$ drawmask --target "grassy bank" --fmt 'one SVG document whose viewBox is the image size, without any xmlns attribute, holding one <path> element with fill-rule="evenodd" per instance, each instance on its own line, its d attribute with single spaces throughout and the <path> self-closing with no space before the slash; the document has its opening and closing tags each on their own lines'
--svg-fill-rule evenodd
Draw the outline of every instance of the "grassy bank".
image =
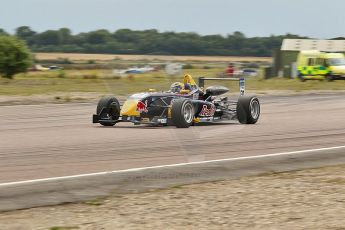
<svg viewBox="0 0 345 230">
<path fill-rule="evenodd" d="M 90 92 L 94 92 L 108 94 L 125 95 L 136 92 L 144 91 L 153 88 L 159 91 L 168 89 L 171 83 L 177 81 L 181 81 L 183 76 L 169 77 L 162 71 L 127 76 L 121 77 L 113 75 L 112 70 L 64 70 L 66 71 L 33 72 L 16 75 L 13 80 L 4 79 L 0 79 L 0 95 L 31 95 L 55 93 Z M 267 80 L 257 77 L 247 79 L 246 87 L 248 91 L 258 92 L 259 91 L 282 90 L 286 90 L 298 92 L 309 90 L 345 90 L 345 81 L 340 81 L 329 82 L 323 81 L 313 81 L 301 82 L 296 79 L 282 79 L 276 78 Z M 215 77 L 224 70 L 220 68 L 205 69 L 198 68 L 184 71 L 189 73 L 196 78 L 200 76 Z M 219 84 L 227 86 L 234 91 L 238 90 L 237 83 L 213 82 L 210 84 Z"/>
<path fill-rule="evenodd" d="M 138 61 L 142 60 L 146 61 L 172 61 L 187 62 L 191 61 L 202 62 L 241 62 L 245 61 L 254 62 L 272 62 L 272 58 L 268 57 L 248 57 L 226 56 L 185 56 L 163 55 L 129 55 L 97 54 L 90 54 L 68 53 L 35 53 L 36 59 L 41 60 L 55 60 L 60 58 L 63 59 L 68 59 L 72 61 L 84 61 L 93 60 L 102 62 L 107 61 L 119 60 L 128 61 Z"/>
</svg>

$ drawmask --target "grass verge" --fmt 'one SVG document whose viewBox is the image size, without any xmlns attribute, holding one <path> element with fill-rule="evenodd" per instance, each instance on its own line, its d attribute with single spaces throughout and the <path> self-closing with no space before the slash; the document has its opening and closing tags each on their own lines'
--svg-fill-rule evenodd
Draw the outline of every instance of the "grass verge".
<svg viewBox="0 0 345 230">
<path fill-rule="evenodd" d="M 0 95 L 30 95 L 60 93 L 83 92 L 95 92 L 104 94 L 127 95 L 132 93 L 146 91 L 153 88 L 159 91 L 164 91 L 169 89 L 170 84 L 176 81 L 182 81 L 182 75 L 173 77 L 168 76 L 162 71 L 133 75 L 129 75 L 122 77 L 114 76 L 111 70 L 66 70 L 62 73 L 58 71 L 54 72 L 32 72 L 25 74 L 19 74 L 12 80 L 4 79 L 0 79 Z M 325 81 L 313 81 L 301 82 L 296 79 L 277 78 L 265 80 L 259 77 L 252 77 L 247 79 L 246 86 L 246 90 L 255 92 L 275 90 L 287 90 L 297 92 L 312 90 L 345 90 L 345 81 L 340 81 L 329 82 Z M 209 69 L 195 68 L 197 69 L 184 70 L 196 78 L 200 76 L 215 77 L 223 70 L 219 68 L 213 68 Z M 234 92 L 238 92 L 238 85 L 233 82 L 213 82 L 207 84 L 215 84 L 227 86 Z"/>
</svg>

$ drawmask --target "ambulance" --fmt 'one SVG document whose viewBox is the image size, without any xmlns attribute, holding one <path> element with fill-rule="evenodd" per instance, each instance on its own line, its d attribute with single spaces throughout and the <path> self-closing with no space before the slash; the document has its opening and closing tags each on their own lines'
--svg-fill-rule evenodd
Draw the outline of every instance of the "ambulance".
<svg viewBox="0 0 345 230">
<path fill-rule="evenodd" d="M 325 80 L 331 81 L 341 79 L 345 80 L 345 58 L 343 53 L 330 53 L 322 52 L 315 50 L 311 50 L 309 51 L 301 51 L 298 56 L 297 61 L 297 66 L 298 76 L 301 81 L 310 80 L 322 80 L 327 79 Z"/>
</svg>

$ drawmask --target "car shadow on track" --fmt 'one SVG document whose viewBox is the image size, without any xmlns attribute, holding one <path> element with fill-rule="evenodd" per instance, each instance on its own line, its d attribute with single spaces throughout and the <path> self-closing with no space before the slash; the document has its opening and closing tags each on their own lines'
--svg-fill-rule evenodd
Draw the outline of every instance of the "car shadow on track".
<svg viewBox="0 0 345 230">
<path fill-rule="evenodd" d="M 153 125 L 147 125 L 143 124 L 141 125 L 127 125 L 120 124 L 122 125 L 108 126 L 97 126 L 97 128 L 107 128 L 126 129 L 176 129 L 176 127 L 172 125 L 168 126 L 164 126 L 160 125 L 161 126 Z M 213 126 L 229 126 L 240 125 L 242 124 L 231 122 L 222 122 L 218 123 L 199 123 L 192 126 L 190 127 L 196 127 Z"/>
</svg>

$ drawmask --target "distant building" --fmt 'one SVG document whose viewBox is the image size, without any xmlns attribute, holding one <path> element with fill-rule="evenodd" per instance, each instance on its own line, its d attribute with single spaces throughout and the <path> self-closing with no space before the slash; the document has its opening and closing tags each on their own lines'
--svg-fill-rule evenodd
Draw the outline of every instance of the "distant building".
<svg viewBox="0 0 345 230">
<path fill-rule="evenodd" d="M 304 39 L 284 39 L 282 44 L 281 51 L 298 51 L 296 52 L 303 50 L 317 50 L 325 52 L 345 52 L 345 40 L 324 40 Z"/>
<path fill-rule="evenodd" d="M 298 53 L 302 50 L 317 50 L 325 52 L 338 52 L 345 53 L 345 40 L 327 40 L 305 39 L 284 39 L 280 50 L 276 50 L 273 55 L 274 60 L 273 67 L 273 76 L 278 76 L 280 75 L 286 77 L 296 77 L 295 73 L 294 64 L 296 62 Z"/>
</svg>

